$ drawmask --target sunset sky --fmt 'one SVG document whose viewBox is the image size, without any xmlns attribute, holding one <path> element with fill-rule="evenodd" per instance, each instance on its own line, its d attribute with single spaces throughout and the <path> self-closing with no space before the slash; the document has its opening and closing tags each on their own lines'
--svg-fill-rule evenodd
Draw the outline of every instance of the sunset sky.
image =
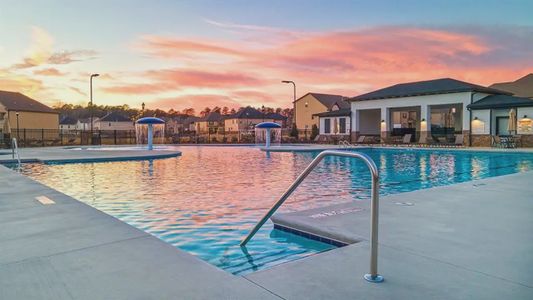
<svg viewBox="0 0 533 300">
<path fill-rule="evenodd" d="M 292 87 L 279 82 L 293 79 L 297 84 L 297 95 L 301 96 L 309 91 L 353 96 L 395 83 L 449 77 L 485 85 L 497 82 L 514 80 L 533 71 L 533 1 L 276 1 L 164 1 L 160 0 L 146 1 L 27 1 L 1 0 L 0 8 L 0 89 L 22 92 L 50 105 L 61 103 L 86 104 L 89 99 L 89 75 L 94 72 L 102 75 L 94 80 L 94 100 L 96 104 L 126 104 L 137 108 L 144 101 L 148 108 L 179 109 L 193 107 L 199 110 L 207 106 L 222 106 L 237 107 L 243 105 L 283 107 L 291 107 Z"/>
</svg>

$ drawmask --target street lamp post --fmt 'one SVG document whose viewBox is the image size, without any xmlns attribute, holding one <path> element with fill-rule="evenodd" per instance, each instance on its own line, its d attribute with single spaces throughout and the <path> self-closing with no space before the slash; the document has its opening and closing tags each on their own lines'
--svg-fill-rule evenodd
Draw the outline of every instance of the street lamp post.
<svg viewBox="0 0 533 300">
<path fill-rule="evenodd" d="M 90 75 L 90 123 L 91 121 L 90 128 L 90 134 L 91 144 L 93 143 L 92 138 L 93 140 L 93 113 L 94 115 L 93 106 L 93 87 L 92 89 L 93 83 L 92 85 L 93 79 L 94 77 L 98 77 L 100 75 L 97 73 Z"/>
<path fill-rule="evenodd" d="M 296 85 L 294 81 L 284 80 L 283 79 L 282 83 L 289 84 L 289 83 L 293 85 L 293 127 L 297 126 L 296 125 L 296 102 L 295 104 L 296 98 Z"/>
<path fill-rule="evenodd" d="M 16 115 L 16 120 L 17 136 L 17 142 L 20 141 L 19 132 L 19 113 L 17 110 Z"/>
</svg>

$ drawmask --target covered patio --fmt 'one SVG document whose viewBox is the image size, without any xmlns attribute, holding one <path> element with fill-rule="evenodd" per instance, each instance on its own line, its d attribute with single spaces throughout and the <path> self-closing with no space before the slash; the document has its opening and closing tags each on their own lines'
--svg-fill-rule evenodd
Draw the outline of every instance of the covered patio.
<svg viewBox="0 0 533 300">
<path fill-rule="evenodd" d="M 452 103 L 448 104 L 405 106 L 397 106 L 368 109 L 357 109 L 354 113 L 353 127 L 355 128 L 353 140 L 358 140 L 362 135 L 368 140 L 372 140 L 378 143 L 393 143 L 401 141 L 406 142 L 403 138 L 407 136 L 406 141 L 410 142 L 433 143 L 449 143 L 455 141 L 455 136 L 463 134 L 463 103 Z"/>
<path fill-rule="evenodd" d="M 515 147 L 533 147 L 533 99 L 517 97 L 506 95 L 493 95 L 487 97 L 468 106 L 468 108 L 472 113 L 472 145 L 477 146 L 514 148 Z"/>
</svg>

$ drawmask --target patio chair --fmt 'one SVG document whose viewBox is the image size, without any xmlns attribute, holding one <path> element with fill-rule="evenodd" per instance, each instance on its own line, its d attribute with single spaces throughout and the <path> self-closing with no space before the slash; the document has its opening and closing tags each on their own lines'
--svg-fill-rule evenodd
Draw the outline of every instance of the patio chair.
<svg viewBox="0 0 533 300">
<path fill-rule="evenodd" d="M 429 139 L 428 136 L 422 135 L 421 135 L 418 142 L 418 146 L 427 147 L 429 147 L 435 144 L 435 143 L 432 137 L 430 135 Z"/>
<path fill-rule="evenodd" d="M 412 134 L 405 134 L 402 140 L 402 143 L 405 144 L 410 144 L 411 142 Z"/>
<path fill-rule="evenodd" d="M 356 142 L 357 144 L 361 144 L 365 143 L 365 140 L 366 136 L 362 135 L 360 136 L 359 136 Z"/>
<path fill-rule="evenodd" d="M 503 146 L 501 140 L 502 139 L 498 136 L 492 136 L 492 147 L 502 148 Z"/>
</svg>

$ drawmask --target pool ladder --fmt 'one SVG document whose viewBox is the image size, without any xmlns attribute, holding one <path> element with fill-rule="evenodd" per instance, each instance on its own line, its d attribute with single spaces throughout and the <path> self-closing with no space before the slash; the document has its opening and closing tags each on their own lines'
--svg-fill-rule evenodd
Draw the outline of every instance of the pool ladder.
<svg viewBox="0 0 533 300">
<path fill-rule="evenodd" d="M 378 257 L 378 226 L 379 204 L 379 174 L 377 166 L 369 156 L 363 153 L 357 152 L 327 150 L 320 152 L 317 156 L 295 180 L 287 190 L 265 215 L 259 221 L 245 238 L 240 243 L 241 247 L 244 247 L 264 224 L 277 210 L 315 168 L 326 156 L 336 156 L 361 159 L 366 164 L 370 171 L 372 176 L 371 209 L 371 238 L 370 273 L 364 275 L 365 279 L 370 282 L 383 282 L 383 277 L 377 273 Z"/>
<path fill-rule="evenodd" d="M 16 138 L 12 138 L 11 149 L 12 147 L 12 157 L 14 161 L 16 157 L 16 159 L 18 164 L 18 168 L 20 171 L 21 167 L 21 161 L 18 146 Z"/>
</svg>

